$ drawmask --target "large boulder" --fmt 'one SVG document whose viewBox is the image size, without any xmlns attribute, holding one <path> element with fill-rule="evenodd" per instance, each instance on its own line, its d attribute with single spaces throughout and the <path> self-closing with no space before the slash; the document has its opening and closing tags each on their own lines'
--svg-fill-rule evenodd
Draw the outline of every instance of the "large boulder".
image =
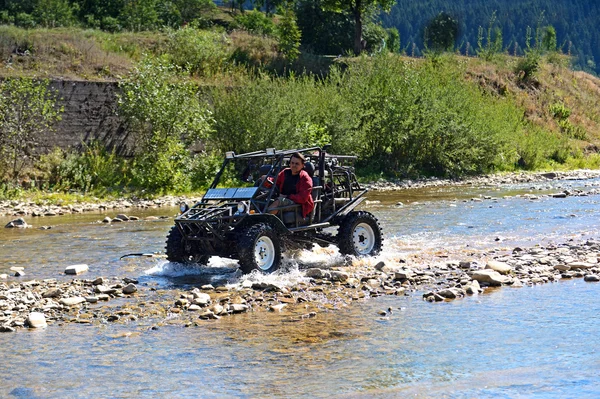
<svg viewBox="0 0 600 399">
<path fill-rule="evenodd" d="M 43 328 L 47 327 L 46 319 L 44 314 L 40 312 L 33 312 L 28 315 L 28 316 L 26 320 L 26 325 L 30 327 L 31 328 Z"/>
<path fill-rule="evenodd" d="M 512 271 L 512 267 L 506 263 L 492 260 L 487 262 L 485 269 L 490 269 L 504 275 L 508 274 Z"/>
<path fill-rule="evenodd" d="M 505 283 L 508 282 L 508 278 L 495 271 L 491 269 L 485 269 L 483 270 L 479 270 L 472 273 L 472 278 L 480 283 L 485 283 L 491 286 L 500 286 Z"/>
</svg>

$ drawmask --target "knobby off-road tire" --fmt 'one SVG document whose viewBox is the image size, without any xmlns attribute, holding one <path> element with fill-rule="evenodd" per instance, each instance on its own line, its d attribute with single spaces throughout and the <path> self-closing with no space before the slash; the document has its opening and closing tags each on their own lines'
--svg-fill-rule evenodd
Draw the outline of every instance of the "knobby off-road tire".
<svg viewBox="0 0 600 399">
<path fill-rule="evenodd" d="M 340 252 L 345 255 L 350 255 L 359 257 L 376 255 L 381 251 L 382 245 L 382 233 L 378 221 L 373 214 L 363 211 L 354 211 L 345 216 L 339 226 L 337 239 Z"/>
<path fill-rule="evenodd" d="M 238 248 L 239 264 L 243 273 L 249 273 L 254 270 L 258 270 L 263 273 L 271 273 L 279 269 L 281 262 L 281 241 L 279 237 L 272 227 L 264 223 L 260 223 L 248 227 L 243 230 L 238 237 Z"/>
<path fill-rule="evenodd" d="M 171 262 L 184 263 L 194 263 L 207 264 L 209 256 L 201 254 L 192 254 L 186 247 L 185 241 L 180 231 L 177 226 L 173 226 L 167 235 L 166 246 L 166 250 L 167 260 Z"/>
</svg>

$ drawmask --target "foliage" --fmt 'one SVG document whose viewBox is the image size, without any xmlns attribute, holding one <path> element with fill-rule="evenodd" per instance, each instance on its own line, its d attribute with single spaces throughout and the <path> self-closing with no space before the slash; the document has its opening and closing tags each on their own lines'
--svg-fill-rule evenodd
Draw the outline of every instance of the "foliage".
<svg viewBox="0 0 600 399">
<path fill-rule="evenodd" d="M 501 28 L 495 26 L 496 20 L 496 12 L 494 12 L 490 18 L 487 30 L 487 34 L 485 37 L 485 46 L 484 43 L 484 32 L 483 27 L 479 26 L 477 41 L 478 47 L 476 51 L 478 56 L 487 61 L 491 61 L 495 55 L 501 52 L 503 43 Z"/>
<path fill-rule="evenodd" d="M 155 139 L 166 139 L 170 138 L 181 139 L 186 144 L 192 144 L 206 137 L 210 130 L 210 113 L 205 102 L 200 99 L 197 86 L 184 79 L 180 69 L 168 63 L 162 58 L 145 57 L 129 76 L 120 83 L 121 91 L 118 100 L 120 113 L 126 119 L 132 132 L 141 144 L 140 151 L 145 151 L 147 145 L 156 145 Z"/>
<path fill-rule="evenodd" d="M 45 27 L 69 26 L 75 22 L 74 12 L 77 11 L 71 6 L 67 0 L 37 0 L 35 7 L 33 11 L 33 16 L 39 24 Z"/>
<path fill-rule="evenodd" d="M 353 39 L 352 32 L 354 28 L 352 22 L 343 14 L 330 11 L 324 10 L 322 4 L 322 0 L 298 0 L 296 3 L 295 12 L 297 19 L 298 26 L 302 33 L 301 44 L 303 48 L 310 52 L 317 54 L 322 54 L 337 55 L 344 54 L 353 47 Z"/>
<path fill-rule="evenodd" d="M 363 41 L 363 27 L 364 19 L 375 9 L 380 9 L 386 12 L 395 4 L 396 0 L 322 0 L 322 5 L 324 9 L 338 13 L 345 13 L 349 15 L 353 18 L 354 25 L 353 46 L 354 54 L 359 55 L 364 48 Z"/>
<path fill-rule="evenodd" d="M 270 17 L 267 16 L 263 13 L 257 10 L 251 10 L 251 11 L 238 14 L 235 19 L 243 28 L 250 32 L 258 34 L 267 35 L 272 35 L 275 33 L 276 29 L 275 25 Z"/>
<path fill-rule="evenodd" d="M 385 28 L 394 27 L 398 29 L 402 40 L 401 48 L 411 49 L 414 42 L 416 55 L 424 48 L 422 32 L 432 18 L 442 11 L 451 11 L 453 15 L 460 16 L 461 33 L 456 43 L 463 43 L 462 51 L 475 48 L 479 34 L 478 28 L 482 25 L 486 28 L 486 23 L 494 12 L 497 17 L 497 28 L 504 40 L 504 46 L 514 55 L 522 56 L 525 46 L 526 26 L 535 26 L 541 11 L 546 15 L 547 25 L 552 25 L 556 31 L 557 49 L 572 56 L 575 68 L 599 74 L 600 46 L 600 30 L 596 29 L 597 23 L 600 18 L 600 8 L 597 3 L 589 0 L 532 0 L 524 2 L 520 1 L 500 0 L 492 2 L 485 0 L 472 0 L 465 2 L 451 2 L 447 0 L 435 0 L 424 2 L 409 0 L 397 0 L 397 4 L 393 6 L 389 14 L 380 14 Z M 593 61 L 592 65 L 587 63 Z"/>
<path fill-rule="evenodd" d="M 528 26 L 527 32 L 525 56 L 519 59 L 514 70 L 517 75 L 518 80 L 522 82 L 527 82 L 531 81 L 535 74 L 539 69 L 541 57 L 541 53 L 539 35 L 536 34 L 536 43 L 534 47 L 531 46 L 531 28 Z"/>
<path fill-rule="evenodd" d="M 298 27 L 295 16 L 292 10 L 286 9 L 284 12 L 283 17 L 277 28 L 279 39 L 279 49 L 289 61 L 293 61 L 297 59 L 300 54 L 299 50 L 301 38 L 301 33 Z"/>
<path fill-rule="evenodd" d="M 523 120 L 523 111 L 509 98 L 492 98 L 485 94 L 476 85 L 463 81 L 464 72 L 452 57 L 439 57 L 436 64 L 428 63 L 418 66 L 383 54 L 372 59 L 361 58 L 348 65 L 345 73 L 336 67 L 322 80 L 293 76 L 289 79 L 261 77 L 233 90 L 213 88 L 210 93 L 214 109 L 215 133 L 208 141 L 221 151 L 233 150 L 240 153 L 268 147 L 287 148 L 332 142 L 334 152 L 358 154 L 361 168 L 369 164 L 371 170 L 402 176 L 428 175 L 445 176 L 484 173 L 494 170 L 511 170 L 520 166 L 534 168 L 549 160 L 564 161 L 571 151 L 567 141 L 540 129 L 531 134 L 532 126 Z"/>
<path fill-rule="evenodd" d="M 186 27 L 182 29 L 168 31 L 168 39 L 165 52 L 168 61 L 177 66 L 188 71 L 192 74 L 203 76 L 209 76 L 223 69 L 231 55 L 228 49 L 229 40 L 224 34 L 214 31 L 207 31 L 201 30 L 191 27 Z"/>
<path fill-rule="evenodd" d="M 2 112 L 0 116 L 0 179 L 4 173 L 8 173 L 11 180 L 16 183 L 20 178 L 23 168 L 30 163 L 34 156 L 34 149 L 38 138 L 45 132 L 52 129 L 53 124 L 60 119 L 62 108 L 56 107 L 56 94 L 49 88 L 49 80 L 36 81 L 24 78 L 0 80 L 0 108 Z"/>
<path fill-rule="evenodd" d="M 400 51 L 400 36 L 398 30 L 395 28 L 389 28 L 388 30 L 387 28 L 388 36 L 387 44 L 386 46 L 390 52 L 395 53 L 401 52 Z"/>
<path fill-rule="evenodd" d="M 206 138 L 211 131 L 211 115 L 206 103 L 200 99 L 197 87 L 184 79 L 179 69 L 169 64 L 163 59 L 155 59 L 146 57 L 129 77 L 121 83 L 122 93 L 119 97 L 119 110 L 128 123 L 132 133 L 136 136 L 138 145 L 133 174 L 135 185 L 155 191 L 190 190 L 189 175 L 186 171 L 190 155 L 188 149 L 193 144 Z"/>
<path fill-rule="evenodd" d="M 112 191 L 117 191 L 120 187 L 127 186 L 130 181 L 128 162 L 122 158 L 117 156 L 114 151 L 109 151 L 101 142 L 94 142 L 87 144 L 83 144 L 83 150 L 79 152 L 67 152 L 58 148 L 51 152 L 41 156 L 36 165 L 42 183 L 41 187 L 64 191 L 75 190 L 86 193 L 93 192 L 99 195 L 104 195 Z"/>
<path fill-rule="evenodd" d="M 459 24 L 457 20 L 450 15 L 444 12 L 441 12 L 434 18 L 430 22 L 425 29 L 425 38 L 424 42 L 426 47 L 436 52 L 452 51 L 459 34 Z"/>
</svg>

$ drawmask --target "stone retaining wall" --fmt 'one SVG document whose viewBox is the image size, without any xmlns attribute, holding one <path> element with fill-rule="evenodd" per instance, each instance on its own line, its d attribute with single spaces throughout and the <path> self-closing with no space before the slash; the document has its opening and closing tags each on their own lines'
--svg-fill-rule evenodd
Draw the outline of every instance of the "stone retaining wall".
<svg viewBox="0 0 600 399">
<path fill-rule="evenodd" d="M 97 140 L 103 143 L 110 148 L 116 148 L 118 153 L 125 155 L 130 155 L 132 146 L 132 139 L 127 135 L 123 121 L 117 114 L 117 104 L 116 93 L 119 85 L 115 82 L 63 81 L 51 81 L 50 87 L 58 91 L 58 104 L 64 107 L 61 121 L 57 122 L 53 132 L 47 132 L 39 141 L 38 152 L 45 153 L 57 146 L 64 149 L 73 148 L 81 148 L 82 143 L 87 143 Z"/>
</svg>

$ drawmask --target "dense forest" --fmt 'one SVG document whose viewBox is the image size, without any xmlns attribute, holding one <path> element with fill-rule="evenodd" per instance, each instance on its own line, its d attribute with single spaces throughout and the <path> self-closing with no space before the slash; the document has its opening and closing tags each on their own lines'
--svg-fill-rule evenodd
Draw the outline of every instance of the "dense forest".
<svg viewBox="0 0 600 399">
<path fill-rule="evenodd" d="M 526 33 L 528 25 L 534 30 L 539 26 L 552 25 L 556 30 L 559 48 L 563 53 L 572 55 L 574 68 L 597 74 L 600 72 L 600 31 L 597 26 L 600 19 L 600 2 L 593 0 L 531 0 L 523 1 L 501 0 L 465 0 L 459 1 L 437 0 L 426 1 L 398 0 L 389 14 L 382 14 L 384 26 L 397 28 L 400 33 L 401 47 L 408 55 L 420 55 L 425 47 L 423 42 L 425 28 L 432 19 L 441 12 L 449 14 L 459 23 L 459 34 L 455 44 L 457 49 L 462 53 L 474 54 L 477 47 L 479 27 L 481 26 L 486 30 L 495 11 L 496 18 L 493 26 L 501 29 L 504 49 L 511 54 L 522 55 L 526 44 Z"/>
<path fill-rule="evenodd" d="M 600 31 L 596 28 L 600 17 L 600 3 L 592 0 L 530 0 L 518 2 L 506 0 L 471 0 L 453 1 L 443 0 L 421 1 L 397 0 L 390 13 L 382 13 L 380 19 L 365 14 L 362 32 L 367 44 L 365 49 L 371 52 L 376 51 L 382 42 L 387 41 L 392 50 L 399 50 L 409 55 L 421 56 L 426 48 L 424 41 L 426 28 L 441 12 L 448 15 L 458 24 L 454 49 L 462 54 L 475 55 L 481 38 L 480 26 L 486 32 L 490 26 L 501 31 L 502 49 L 512 55 L 523 55 L 527 45 L 527 28 L 534 30 L 550 25 L 556 30 L 557 44 L 560 51 L 573 57 L 573 67 L 596 74 L 600 73 Z M 188 24 L 206 28 L 215 22 L 210 15 L 216 4 L 239 10 L 255 8 L 265 11 L 269 15 L 284 8 L 293 9 L 301 32 L 302 50 L 318 54 L 344 55 L 352 49 L 352 34 L 354 22 L 349 9 L 341 13 L 332 11 L 328 0 L 296 0 L 292 2 L 280 0 L 233 0 L 215 2 L 211 0 L 0 0 L 0 24 L 14 24 L 25 28 L 42 27 L 75 26 L 100 29 L 111 32 L 153 30 L 169 27 L 175 28 Z M 254 21 L 243 21 L 246 28 L 251 24 L 264 26 L 264 22 Z M 400 32 L 400 43 L 389 43 L 396 40 L 395 28 Z M 259 26 L 258 33 L 270 34 Z M 387 34 L 380 25 L 388 28 Z"/>
</svg>

